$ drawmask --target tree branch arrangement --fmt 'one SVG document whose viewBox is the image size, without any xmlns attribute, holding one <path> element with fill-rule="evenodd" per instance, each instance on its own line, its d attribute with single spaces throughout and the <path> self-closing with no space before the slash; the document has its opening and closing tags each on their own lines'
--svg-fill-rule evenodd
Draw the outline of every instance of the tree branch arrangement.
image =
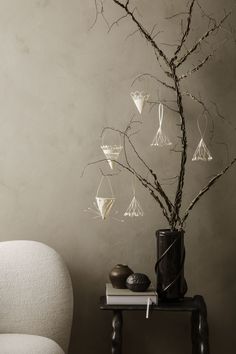
<svg viewBox="0 0 236 354">
<path fill-rule="evenodd" d="M 159 205 L 163 214 L 166 219 L 171 230 L 183 228 L 190 213 L 199 201 L 212 187 L 236 162 L 236 157 L 234 158 L 202 188 L 189 205 L 186 210 L 182 211 L 182 204 L 185 181 L 186 169 L 186 163 L 188 156 L 188 136 L 186 128 L 186 123 L 185 110 L 183 102 L 183 97 L 188 97 L 201 106 L 203 112 L 210 114 L 209 109 L 202 99 L 185 90 L 182 86 L 182 82 L 191 77 L 205 66 L 214 56 L 215 50 L 213 50 L 202 60 L 190 69 L 185 72 L 181 72 L 183 65 L 187 63 L 205 42 L 212 39 L 213 35 L 224 29 L 224 25 L 231 15 L 231 11 L 225 13 L 219 21 L 206 13 L 200 3 L 196 0 L 191 0 L 188 5 L 187 10 L 169 17 L 170 20 L 178 16 L 185 17 L 181 22 L 181 35 L 178 43 L 175 47 L 171 56 L 166 53 L 157 39 L 159 32 L 156 32 L 156 25 L 150 31 L 140 22 L 137 8 L 133 7 L 130 0 L 123 1 L 117 0 L 109 0 L 122 10 L 123 14 L 110 25 L 104 15 L 104 1 L 95 0 L 96 15 L 93 25 L 94 26 L 100 14 L 107 24 L 109 32 L 122 21 L 126 19 L 130 20 L 136 26 L 136 30 L 129 36 L 139 32 L 151 47 L 156 60 L 160 69 L 166 77 L 166 81 L 161 80 L 156 76 L 145 73 L 138 76 L 135 80 L 138 80 L 146 76 L 155 81 L 173 94 L 176 108 L 171 107 L 168 102 L 163 101 L 164 106 L 178 114 L 181 146 L 179 171 L 176 177 L 177 185 L 173 202 L 167 194 L 162 185 L 158 176 L 148 164 L 137 150 L 132 140 L 133 127 L 138 123 L 133 117 L 124 131 L 110 127 L 105 127 L 102 134 L 108 130 L 115 132 L 120 135 L 123 139 L 124 162 L 119 162 L 116 158 L 111 161 L 121 168 L 126 170 L 137 178 L 142 185 L 146 188 L 154 199 Z M 202 15 L 208 19 L 208 30 L 198 38 L 189 49 L 186 46 L 186 42 L 191 32 L 194 15 L 197 6 L 200 10 Z M 134 167 L 128 153 L 127 146 L 131 150 L 151 178 L 146 177 L 146 174 L 140 174 Z M 91 163 L 86 166 L 103 163 L 106 159 L 105 158 Z M 219 117 L 223 119 L 225 118 L 219 114 L 218 106 L 214 104 Z M 147 101 L 151 104 L 158 104 L 158 102 Z"/>
</svg>

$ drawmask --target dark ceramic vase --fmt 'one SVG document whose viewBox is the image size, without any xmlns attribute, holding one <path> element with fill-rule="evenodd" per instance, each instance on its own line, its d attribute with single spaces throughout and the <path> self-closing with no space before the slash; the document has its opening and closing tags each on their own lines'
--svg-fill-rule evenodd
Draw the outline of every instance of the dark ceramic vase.
<svg viewBox="0 0 236 354">
<path fill-rule="evenodd" d="M 121 264 L 117 264 L 112 270 L 109 275 L 110 280 L 114 288 L 122 289 L 126 288 L 126 280 L 133 272 L 127 265 Z"/>
<path fill-rule="evenodd" d="M 134 273 L 128 277 L 126 281 L 126 287 L 130 290 L 136 292 L 145 292 L 148 288 L 151 283 L 151 282 L 147 275 L 146 275 L 142 273 Z"/>
<path fill-rule="evenodd" d="M 157 261 L 156 265 L 155 270 L 157 274 L 157 290 L 160 300 L 165 301 L 178 300 L 184 297 L 184 296 L 187 291 L 187 284 L 184 277 L 184 263 L 185 259 L 184 236 L 184 231 L 180 231 L 176 230 L 172 231 L 168 229 L 164 229 L 162 230 L 157 230 L 156 234 L 157 240 Z"/>
</svg>

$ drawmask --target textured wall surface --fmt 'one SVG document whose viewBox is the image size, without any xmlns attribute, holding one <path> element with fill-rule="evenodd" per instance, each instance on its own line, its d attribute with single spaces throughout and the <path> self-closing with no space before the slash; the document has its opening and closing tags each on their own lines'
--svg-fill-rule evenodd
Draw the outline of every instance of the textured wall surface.
<svg viewBox="0 0 236 354">
<path fill-rule="evenodd" d="M 98 297 L 103 294 L 108 272 L 117 263 L 128 263 L 133 270 L 147 273 L 154 282 L 155 244 L 154 230 L 167 226 L 156 204 L 142 187 L 137 184 L 137 192 L 146 216 L 137 220 L 128 220 L 124 223 L 109 219 L 103 222 L 82 211 L 92 205 L 100 177 L 98 166 L 89 167 L 82 179 L 81 173 L 86 163 L 103 157 L 100 148 L 100 133 L 103 126 L 110 125 L 123 129 L 135 110 L 129 95 L 132 81 L 138 73 L 147 72 L 162 76 L 151 49 L 138 34 L 126 39 L 136 28 L 125 19 L 108 34 L 106 24 L 100 17 L 93 29 L 89 30 L 94 18 L 94 2 L 78 0 L 0 0 L 0 212 L 1 240 L 22 239 L 38 240 L 52 246 L 64 257 L 70 270 L 74 287 L 75 303 L 74 321 L 71 345 L 71 354 L 110 353 L 110 314 L 98 312 Z M 235 278 L 235 220 L 236 198 L 235 182 L 236 172 L 234 167 L 198 205 L 191 215 L 186 228 L 186 276 L 189 287 L 188 295 L 203 294 L 208 304 L 211 348 L 214 354 L 235 354 L 235 299 L 236 295 Z M 124 353 L 149 354 L 156 352 L 167 354 L 176 353 L 186 354 L 190 353 L 189 318 L 183 314 L 154 314 L 148 322 L 144 318 L 144 314 L 125 315 Z M 214 49 L 219 48 L 212 61 L 185 83 L 189 90 L 207 100 L 217 102 L 221 113 L 235 124 L 236 69 L 235 44 L 232 40 L 223 41 L 230 36 L 226 30 L 217 37 L 213 37 Z M 235 155 L 235 132 L 231 126 L 215 115 L 214 132 L 210 118 L 206 138 L 214 159 L 209 163 L 191 163 L 191 156 L 200 139 L 195 120 L 200 112 L 199 106 L 187 99 L 184 100 L 189 136 L 189 155 L 184 202 L 185 207 L 205 182 L 226 164 L 229 158 Z M 166 149 L 158 150 L 150 147 L 157 124 L 157 112 L 154 108 L 150 113 L 146 107 L 142 117 L 143 129 L 135 138 L 138 149 L 156 169 L 167 190 L 173 196 L 174 186 L 166 178 L 176 176 L 179 166 L 179 154 Z M 168 22 L 165 18 L 184 9 L 185 0 L 134 0 L 131 2 L 139 8 L 141 23 L 146 23 L 149 31 L 156 22 L 160 30 L 159 41 L 163 43 L 176 43 L 176 37 L 179 30 L 179 16 Z M 118 199 L 113 209 L 119 211 L 118 218 L 122 218 L 122 213 L 130 201 L 132 178 L 124 172 L 111 180 Z M 172 112 L 166 112 L 166 130 L 173 142 L 177 142 L 178 128 L 178 117 Z M 209 12 L 220 18 L 224 8 L 232 8 L 232 0 L 211 0 L 207 2 Z M 207 28 L 206 20 L 197 15 L 191 37 L 192 41 Z M 157 91 L 156 83 L 147 80 L 136 85 L 134 89 L 143 88 L 149 91 L 154 99 Z M 117 18 L 122 12 L 106 0 L 105 5 L 108 21 Z M 185 68 L 189 68 L 212 49 L 209 41 Z M 169 91 L 161 89 L 161 97 L 171 99 Z M 162 45 L 170 53 L 173 48 Z M 236 22 L 234 13 L 230 22 Z"/>
</svg>

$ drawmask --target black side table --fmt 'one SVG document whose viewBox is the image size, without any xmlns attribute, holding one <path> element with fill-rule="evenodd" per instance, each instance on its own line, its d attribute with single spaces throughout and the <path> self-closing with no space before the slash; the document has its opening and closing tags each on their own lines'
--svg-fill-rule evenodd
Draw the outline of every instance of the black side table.
<svg viewBox="0 0 236 354">
<path fill-rule="evenodd" d="M 209 348 L 207 314 L 207 310 L 205 302 L 203 296 L 197 295 L 192 298 L 190 297 L 183 298 L 181 301 L 164 303 L 161 302 L 157 305 L 151 305 L 150 311 L 170 311 L 177 312 L 175 311 L 191 312 L 191 328 L 192 350 L 192 354 L 209 354 Z M 122 320 L 123 322 L 122 313 L 124 311 L 146 311 L 146 305 L 106 305 L 106 296 L 100 297 L 100 309 L 113 311 L 112 326 L 112 336 L 111 340 L 112 344 L 111 354 L 122 354 Z"/>
</svg>

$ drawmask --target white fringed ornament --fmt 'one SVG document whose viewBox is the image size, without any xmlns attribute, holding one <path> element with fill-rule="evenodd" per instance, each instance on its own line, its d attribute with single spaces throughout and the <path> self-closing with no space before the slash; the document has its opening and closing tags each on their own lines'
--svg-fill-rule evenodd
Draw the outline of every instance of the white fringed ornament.
<svg viewBox="0 0 236 354">
<path fill-rule="evenodd" d="M 198 128 L 201 138 L 199 143 L 196 149 L 192 158 L 192 161 L 210 161 L 213 159 L 209 150 L 206 145 L 204 141 L 204 136 L 206 131 L 207 125 L 207 120 L 206 120 L 206 124 L 205 129 L 203 135 L 199 125 L 199 121 L 197 119 L 197 124 Z M 206 116 L 204 117 L 207 119 L 206 117 Z"/>
<path fill-rule="evenodd" d="M 124 216 L 135 217 L 139 217 L 144 215 L 143 209 L 142 208 L 139 202 L 136 198 L 135 186 L 135 182 L 133 185 L 133 197 L 125 213 L 124 212 Z"/>
<path fill-rule="evenodd" d="M 157 146 L 162 147 L 172 145 L 171 141 L 169 140 L 168 136 L 163 133 L 162 127 L 164 115 L 164 110 L 162 102 L 161 104 L 160 102 L 158 107 L 159 121 L 159 127 L 155 136 L 151 144 L 151 146 Z"/>
</svg>

